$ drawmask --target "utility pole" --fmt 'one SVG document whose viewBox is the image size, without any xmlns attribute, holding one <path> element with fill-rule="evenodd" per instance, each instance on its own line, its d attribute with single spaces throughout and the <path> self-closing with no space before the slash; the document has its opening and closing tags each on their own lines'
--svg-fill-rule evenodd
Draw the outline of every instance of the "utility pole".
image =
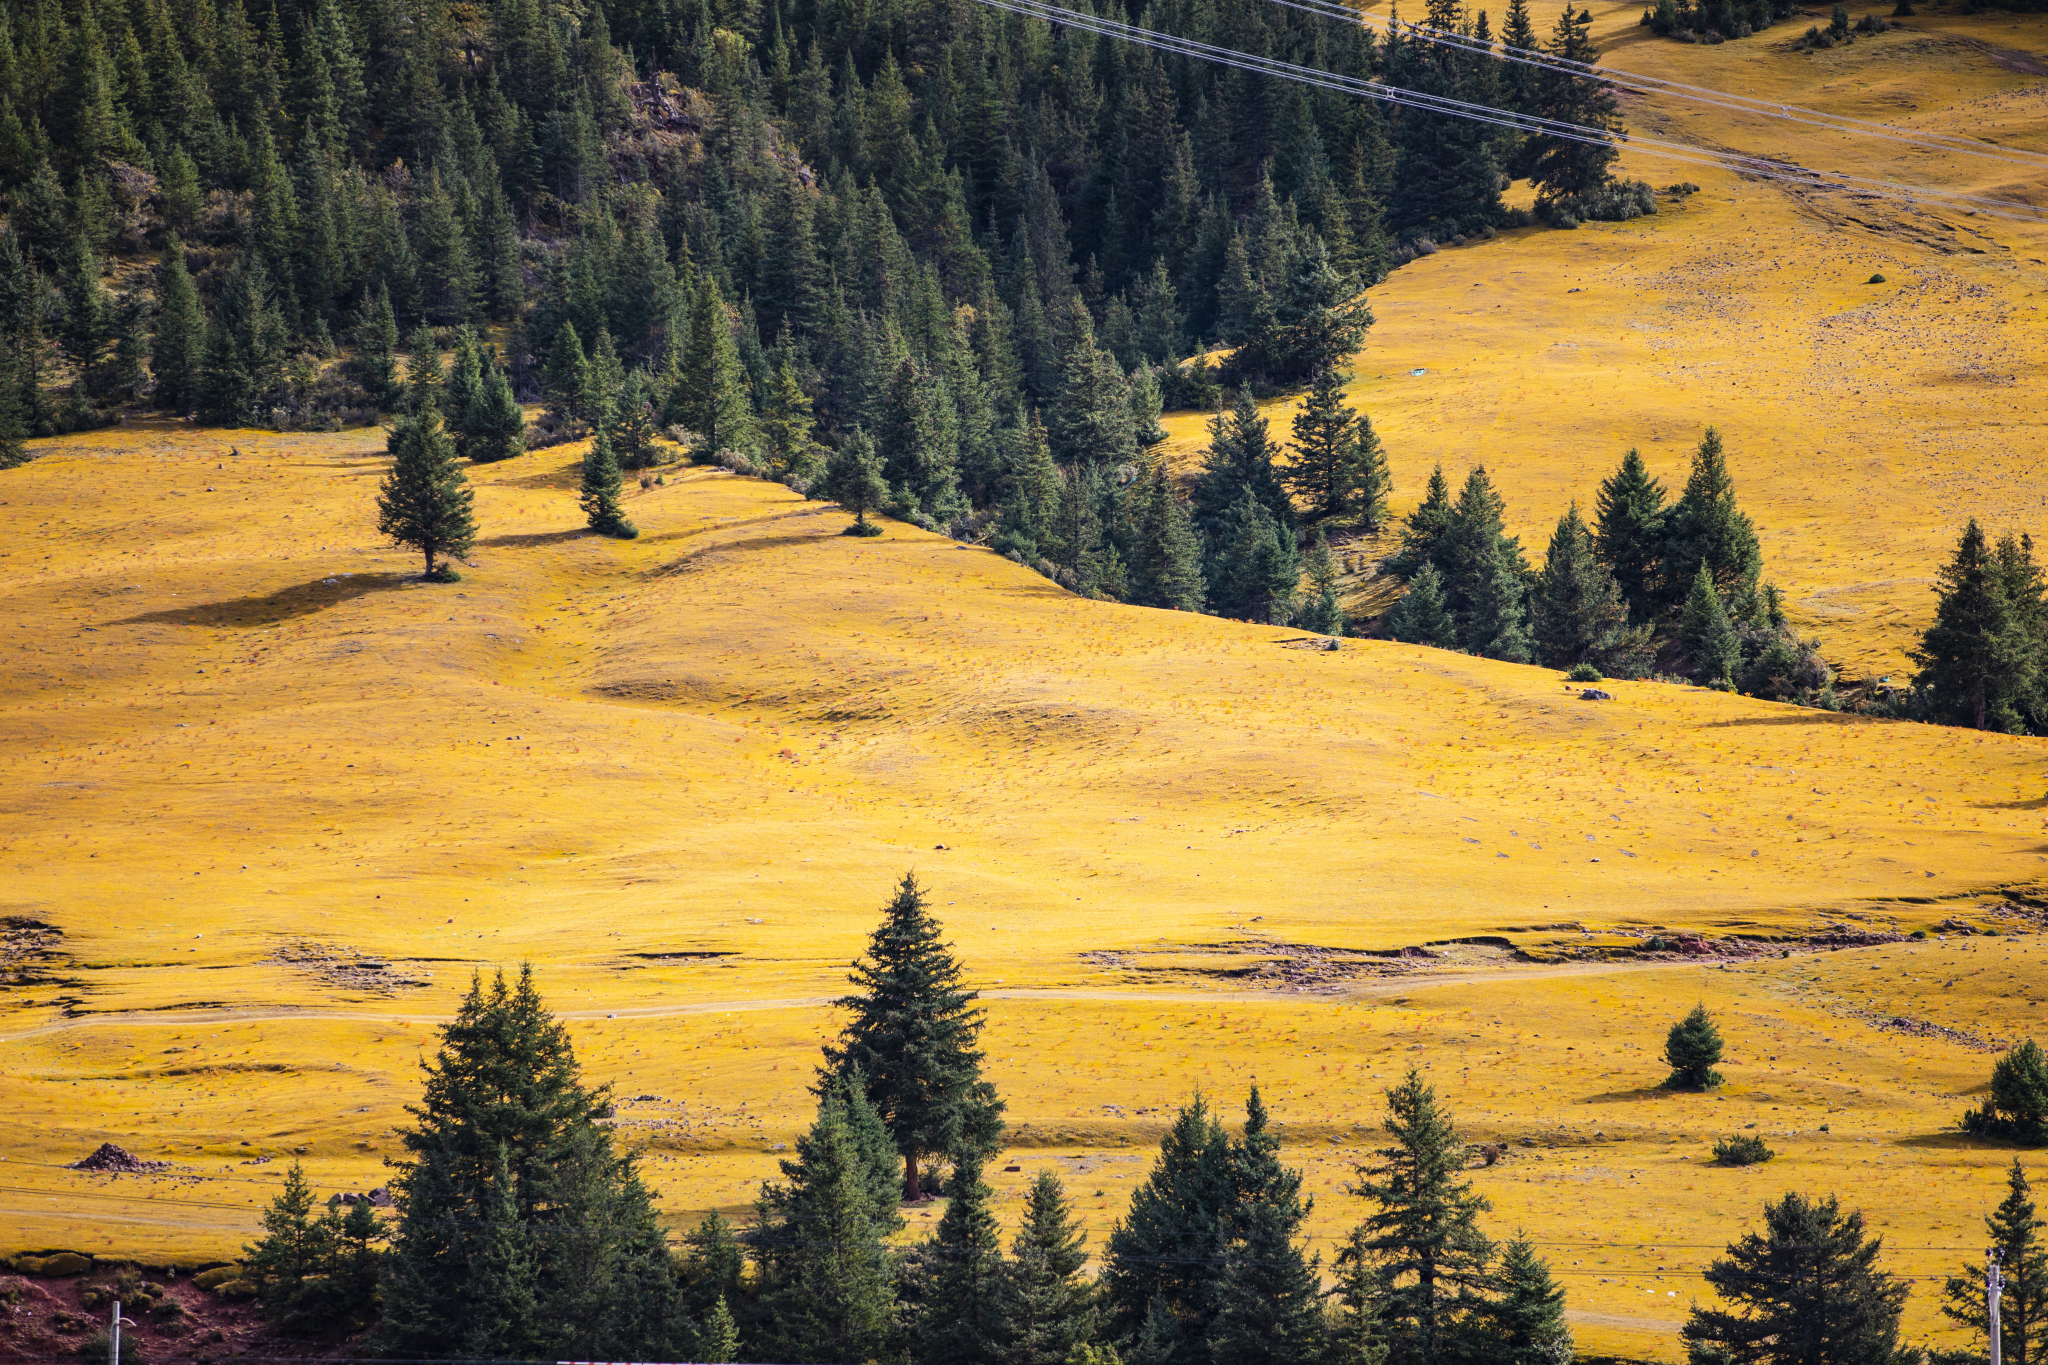
<svg viewBox="0 0 2048 1365">
<path fill-rule="evenodd" d="M 114 1300 L 112 1306 L 110 1329 L 110 1348 L 109 1365 L 120 1365 L 121 1330 L 123 1326 L 136 1326 L 132 1321 L 124 1318 L 121 1311 L 122 1305 L 120 1300 Z M 1994 1343 L 1993 1351 L 1995 1355 L 1997 1349 Z"/>
<path fill-rule="evenodd" d="M 2001 1365 L 2001 1299 L 2004 1286 L 2001 1249 L 1995 1247 L 1987 1250 L 1986 1291 L 1988 1318 L 1988 1353 L 1989 1365 Z"/>
</svg>

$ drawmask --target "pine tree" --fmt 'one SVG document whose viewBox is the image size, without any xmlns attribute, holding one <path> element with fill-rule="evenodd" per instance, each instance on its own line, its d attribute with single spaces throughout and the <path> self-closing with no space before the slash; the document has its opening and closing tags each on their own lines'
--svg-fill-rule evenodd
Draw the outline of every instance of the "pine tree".
<svg viewBox="0 0 2048 1365">
<path fill-rule="evenodd" d="M 1341 275 L 1331 263 L 1323 241 L 1312 232 L 1305 232 L 1306 246 L 1294 253 L 1275 311 L 1275 329 L 1265 348 L 1268 375 L 1282 382 L 1297 381 L 1320 370 L 1337 368 L 1357 351 L 1374 319 L 1357 281 Z"/>
<path fill-rule="evenodd" d="M 687 1331 L 661 1229 L 631 1156 L 616 1153 L 603 1118 L 611 1106 L 606 1091 L 585 1089 L 566 1031 L 544 1006 L 528 967 L 512 982 L 475 976 L 427 1071 L 391 1186 L 398 1214 L 376 1341 L 379 1352 L 410 1357 L 472 1355 L 501 1358 L 674 1359 Z"/>
<path fill-rule="evenodd" d="M 187 269 L 182 245 L 174 236 L 166 243 L 160 260 L 157 287 L 158 308 L 151 357 L 155 404 L 178 414 L 189 411 L 197 395 L 198 375 L 203 355 L 205 319 L 194 280 Z"/>
<path fill-rule="evenodd" d="M 1363 1226 L 1352 1229 L 1336 1259 L 1336 1280 L 1325 1365 L 1385 1365 L 1390 1356 L 1387 1330 L 1388 1280 L 1368 1244 L 1369 1239 Z"/>
<path fill-rule="evenodd" d="M 1055 461 L 1063 465 L 1086 463 L 1114 466 L 1136 459 L 1139 445 L 1133 425 L 1129 385 L 1114 357 L 1097 346 L 1085 323 L 1067 354 L 1062 369 L 1061 387 L 1046 417 L 1047 434 Z"/>
<path fill-rule="evenodd" d="M 1402 1083 L 1387 1094 L 1389 1112 L 1384 1126 L 1393 1143 L 1376 1151 L 1377 1160 L 1358 1168 L 1358 1192 L 1377 1206 L 1361 1225 L 1365 1235 L 1355 1243 L 1360 1254 L 1372 1257 L 1386 1280 L 1386 1321 L 1397 1358 L 1426 1365 L 1454 1358 L 1459 1333 L 1491 1284 L 1487 1271 L 1493 1248 L 1477 1227 L 1476 1216 L 1491 1206 L 1460 1177 L 1467 1149 L 1420 1073 L 1412 1068 Z"/>
<path fill-rule="evenodd" d="M 471 549 L 475 532 L 472 510 L 473 495 L 436 412 L 408 413 L 391 432 L 386 444 L 394 462 L 379 490 L 379 533 L 399 544 L 422 552 L 425 562 L 424 576 L 431 579 L 453 573 L 445 568 L 437 572 L 436 560 L 438 556 L 461 557 Z"/>
<path fill-rule="evenodd" d="M 693 1311 L 709 1316 L 715 1304 L 739 1298 L 744 1292 L 745 1248 L 730 1222 L 715 1209 L 683 1238 L 687 1250 L 681 1267 L 687 1303 Z"/>
<path fill-rule="evenodd" d="M 657 459 L 656 434 L 656 417 L 647 386 L 647 376 L 643 370 L 635 368 L 626 375 L 616 403 L 611 435 L 623 469 L 637 469 L 653 465 Z"/>
<path fill-rule="evenodd" d="M 2021 676 L 2011 680 L 2009 712 L 1999 717 L 2008 731 L 2016 732 L 2022 727 L 2035 734 L 2048 729 L 2048 580 L 2034 559 L 2031 536 L 2007 534 L 1999 537 L 1995 557 L 2022 656 Z"/>
<path fill-rule="evenodd" d="M 720 1295 L 715 1301 L 697 1338 L 692 1359 L 711 1365 L 727 1365 L 740 1359 L 740 1345 L 737 1327 L 724 1295 Z"/>
<path fill-rule="evenodd" d="M 1964 1114 L 1962 1125 L 1967 1132 L 2036 1144 L 2048 1133 L 2048 1057 L 2031 1037 L 2010 1049 L 1994 1066 L 1989 1093 L 1979 1109 Z"/>
<path fill-rule="evenodd" d="M 1267 420 L 1259 414 L 1248 384 L 1241 387 L 1231 411 L 1217 415 L 1209 424 L 1210 442 L 1205 462 L 1194 492 L 1194 520 L 1213 541 L 1220 540 L 1244 493 L 1256 500 L 1272 522 L 1291 531 L 1294 513 L 1274 462 L 1279 450 L 1269 437 Z"/>
<path fill-rule="evenodd" d="M 1150 459 L 1133 487 L 1131 497 L 1136 523 L 1129 563 L 1129 600 L 1135 604 L 1181 611 L 1201 611 L 1204 598 L 1200 545 L 1187 512 L 1176 495 L 1172 479 L 1161 460 Z"/>
<path fill-rule="evenodd" d="M 1636 676 L 1646 663 L 1648 627 L 1629 628 L 1628 611 L 1612 573 L 1596 556 L 1594 538 L 1580 517 L 1575 501 L 1558 523 L 1532 595 L 1534 637 L 1543 661 L 1549 668 L 1568 669 L 1579 663 L 1593 663 L 1612 676 Z"/>
<path fill-rule="evenodd" d="M 893 1143 L 856 1080 L 827 1078 L 813 1127 L 796 1142 L 796 1159 L 779 1163 L 786 1183 L 763 1184 L 755 1225 L 746 1234 L 760 1292 L 757 1351 L 769 1360 L 861 1362 L 881 1358 L 890 1338 L 894 1264 L 883 1240 L 898 1230 Z"/>
<path fill-rule="evenodd" d="M 1208 597 L 1215 613 L 1234 619 L 1282 625 L 1292 618 L 1300 575 L 1300 558 L 1292 530 L 1275 520 L 1247 486 L 1219 529 L 1206 572 Z"/>
<path fill-rule="evenodd" d="M 1446 600 L 1441 576 L 1434 564 L 1425 562 L 1408 584 L 1405 592 L 1388 616 L 1386 624 L 1393 638 L 1404 643 L 1419 644 L 1445 649 L 1457 648 L 1457 630 Z"/>
<path fill-rule="evenodd" d="M 1709 567 L 1703 562 L 1697 566 L 1691 593 L 1684 604 L 1680 621 L 1680 639 L 1692 661 L 1694 678 L 1704 684 L 1728 683 L 1740 659 L 1740 643 L 1720 594 L 1716 589 Z"/>
<path fill-rule="evenodd" d="M 1346 619 L 1338 595 L 1341 567 L 1331 550 L 1322 529 L 1318 527 L 1314 532 L 1304 566 L 1309 582 L 1307 599 L 1298 614 L 1297 623 L 1304 628 L 1321 634 L 1342 635 L 1346 628 Z"/>
<path fill-rule="evenodd" d="M 455 345 L 448 370 L 442 403 L 444 418 L 459 455 L 472 460 L 477 458 L 470 435 L 476 412 L 481 403 L 484 385 L 484 368 L 477 339 L 472 329 L 464 325 L 457 330 Z"/>
<path fill-rule="evenodd" d="M 1000 1228 L 990 1207 L 993 1193 L 982 1179 L 982 1158 L 977 1152 L 956 1153 L 945 1191 L 949 1203 L 932 1239 L 919 1249 L 925 1272 L 920 1290 L 914 1359 L 940 1365 L 996 1365 L 1007 1358 L 1009 1342 L 1004 1300 L 1008 1268 L 1001 1257 Z"/>
<path fill-rule="evenodd" d="M 1350 376 L 1329 367 L 1314 373 L 1309 394 L 1292 420 L 1295 454 L 1281 476 L 1288 490 L 1304 507 L 1303 520 L 1310 524 L 1333 518 L 1346 519 L 1358 510 L 1365 481 L 1356 429 L 1358 413 L 1344 402 L 1343 384 Z"/>
<path fill-rule="evenodd" d="M 1690 590 L 1699 567 L 1705 565 L 1717 590 L 1747 613 L 1762 569 L 1761 553 L 1754 526 L 1737 505 L 1721 439 L 1714 428 L 1708 427 L 1696 452 L 1686 486 L 1666 521 L 1662 570 L 1666 593 L 1683 594 Z"/>
<path fill-rule="evenodd" d="M 1532 654 L 1526 615 L 1525 570 L 1518 541 L 1504 532 L 1505 505 L 1482 465 L 1474 467 L 1461 491 L 1433 557 L 1443 572 L 1447 601 L 1458 626 L 1460 646 L 1473 654 L 1516 662 L 1527 662 Z"/>
<path fill-rule="evenodd" d="M 287 1170 L 284 1188 L 261 1216 L 266 1235 L 244 1249 L 243 1276 L 255 1287 L 258 1306 L 269 1321 L 288 1334 L 300 1334 L 325 1323 L 320 1290 L 334 1254 L 332 1228 L 314 1215 L 316 1201 L 299 1162 Z"/>
<path fill-rule="evenodd" d="M 1556 64 L 1543 66 L 1537 73 L 1536 112 L 1543 118 L 1604 131 L 1605 137 L 1582 134 L 1569 139 L 1538 134 L 1530 174 L 1542 202 L 1569 200 L 1592 193 L 1608 181 L 1608 168 L 1620 155 L 1613 134 L 1622 131 L 1617 97 L 1608 83 L 1581 73 L 1567 63 L 1591 66 L 1600 55 L 1590 38 L 1591 10 L 1574 11 L 1568 4 L 1557 20 L 1548 48 Z"/>
<path fill-rule="evenodd" d="M 862 430 L 855 429 L 827 463 L 822 494 L 856 515 L 856 520 L 844 534 L 866 536 L 882 534 L 881 528 L 867 521 L 868 514 L 884 507 L 889 499 L 889 489 L 883 477 L 881 462 L 872 442 Z"/>
<path fill-rule="evenodd" d="M 1494 1340 L 1486 1358 L 1507 1365 L 1551 1365 L 1576 1358 L 1571 1333 L 1564 1319 L 1566 1295 L 1530 1241 L 1519 1235 L 1504 1245 L 1495 1276 L 1499 1291 L 1487 1310 Z"/>
<path fill-rule="evenodd" d="M 2048 1346 L 2048 1248 L 2041 1237 L 2048 1224 L 2038 1217 L 2029 1182 L 2017 1156 L 2008 1172 L 2008 1195 L 1984 1221 L 1991 1246 L 1999 1251 L 2004 1283 L 2000 1306 L 2002 1358 L 2016 1365 L 2039 1365 Z M 1981 1264 L 1973 1264 L 1946 1280 L 1942 1312 L 1948 1319 L 1982 1339 L 1988 1336 L 1988 1311 Z"/>
<path fill-rule="evenodd" d="M 447 381 L 440 357 L 438 341 L 432 328 L 422 321 L 407 338 L 406 410 L 415 416 L 430 413 L 446 417 L 442 407 Z"/>
<path fill-rule="evenodd" d="M 782 356 L 759 423 L 765 453 L 771 470 L 778 478 L 815 481 L 822 470 L 822 454 L 814 438 L 813 400 L 804 390 L 787 355 Z"/>
<path fill-rule="evenodd" d="M 1908 1365 L 1920 1356 L 1898 1342 L 1899 1318 L 1909 1287 L 1877 1267 L 1882 1237 L 1865 1238 L 1861 1213 L 1842 1214 L 1834 1197 L 1813 1200 L 1794 1192 L 1765 1207 L 1765 1235 L 1747 1234 L 1707 1268 L 1705 1278 L 1730 1308 L 1694 1308 L 1680 1332 L 1693 1365 L 1732 1360 L 1768 1365 Z"/>
<path fill-rule="evenodd" d="M 1205 1338 L 1211 1359 L 1251 1365 L 1291 1365 L 1320 1359 L 1327 1341 L 1317 1257 L 1305 1254 L 1298 1243 L 1302 1224 L 1314 1206 L 1300 1197 L 1301 1171 L 1284 1168 L 1278 1160 L 1279 1141 L 1269 1130 L 1266 1111 L 1255 1085 L 1249 1094 L 1244 1134 L 1230 1151 L 1234 1195 L 1224 1267 L 1216 1295 L 1217 1312 Z"/>
<path fill-rule="evenodd" d="M 470 446 L 470 458 L 484 463 L 515 457 L 524 451 L 525 419 L 504 370 L 487 353 L 481 386 L 469 414 L 465 436 Z"/>
<path fill-rule="evenodd" d="M 2027 689 L 2039 666 L 2039 656 L 2007 591 L 2007 580 L 1975 519 L 1969 520 L 1952 559 L 1938 572 L 1935 591 L 1939 597 L 1934 618 L 1912 655 L 1919 667 L 1914 684 L 1938 718 L 1978 728 L 2018 729 L 2013 698 Z"/>
<path fill-rule="evenodd" d="M 588 527 L 599 534 L 621 539 L 636 539 L 639 531 L 626 517 L 619 503 L 622 486 L 621 470 L 608 432 L 600 428 L 583 460 L 579 505 L 586 515 Z"/>
<path fill-rule="evenodd" d="M 916 360 L 906 357 L 896 366 L 885 389 L 874 435 L 876 450 L 882 461 L 884 481 L 913 509 L 930 513 L 946 499 L 955 484 L 955 464 L 943 431 L 935 387 Z"/>
<path fill-rule="evenodd" d="M 1108 1239 L 1100 1284 L 1112 1314 L 1112 1330 L 1117 1337 L 1144 1335 L 1158 1342 L 1163 1335 L 1195 1346 L 1177 1360 L 1191 1365 L 1214 1319 L 1221 1279 L 1220 1261 L 1229 1236 L 1234 1193 L 1229 1142 L 1199 1092 L 1180 1112 L 1163 1138 L 1159 1156 L 1145 1183 L 1134 1193 L 1127 1215 L 1115 1224 Z"/>
<path fill-rule="evenodd" d="M 751 404 L 723 296 L 714 279 L 706 277 L 700 285 L 690 323 L 689 341 L 685 350 L 678 384 L 669 396 L 669 407 L 665 419 L 679 423 L 703 438 L 702 456 L 710 459 L 728 451 L 745 455 L 752 449 L 754 438 Z"/>
<path fill-rule="evenodd" d="M 1433 564 L 1441 571 L 1443 566 L 1439 562 L 1453 519 L 1453 507 L 1442 465 L 1434 466 L 1422 500 L 1404 523 L 1402 544 L 1395 561 L 1398 572 L 1412 575 L 1426 564 Z"/>
<path fill-rule="evenodd" d="M 962 969 L 926 907 L 926 893 L 907 872 L 849 979 L 858 991 L 834 1002 L 854 1014 L 835 1042 L 824 1047 L 825 1075 L 857 1078 L 904 1159 L 904 1198 L 921 1198 L 918 1159 L 931 1153 L 989 1153 L 1001 1138 L 1003 1105 L 980 1073 L 983 1055 L 976 1044 L 985 1013 L 973 1005 L 979 994 L 961 988 Z"/>
<path fill-rule="evenodd" d="M 559 419 L 589 418 L 583 407 L 588 378 L 588 361 L 573 322 L 564 321 L 556 332 L 543 370 L 542 390 L 550 409 Z"/>
<path fill-rule="evenodd" d="M 1704 1090 L 1718 1086 L 1723 1078 L 1712 1068 L 1721 1059 L 1723 1044 L 1718 1029 L 1703 1005 L 1696 1005 L 1693 1011 L 1669 1030 L 1664 1050 L 1664 1060 L 1674 1068 L 1663 1084 L 1666 1088 Z"/>
<path fill-rule="evenodd" d="M 608 328 L 601 326 L 583 371 L 583 390 L 578 407 L 592 425 L 601 430 L 609 430 L 616 420 L 619 401 L 625 384 L 625 371 Z"/>
<path fill-rule="evenodd" d="M 1001 1365 L 1066 1365 L 1076 1349 L 1085 1347 L 1097 1334 L 1100 1318 L 1095 1287 L 1081 1274 L 1086 1262 L 1085 1237 L 1056 1175 L 1042 1170 L 1027 1191 L 1024 1218 L 1013 1242 L 1005 1285 L 1005 1337 L 999 1358 Z"/>
<path fill-rule="evenodd" d="M 1129 385 L 1131 427 L 1134 440 L 1142 452 L 1167 440 L 1167 433 L 1159 421 L 1165 405 L 1154 366 L 1141 362 L 1131 375 Z"/>
<path fill-rule="evenodd" d="M 208 326 L 200 371 L 196 406 L 205 420 L 216 425 L 238 425 L 263 421 L 281 379 L 286 329 L 273 301 L 269 277 L 260 259 L 243 258 L 230 268 Z"/>
<path fill-rule="evenodd" d="M 1601 484 L 1596 505 L 1596 534 L 1598 554 L 1612 571 L 1635 622 L 1651 620 L 1661 599 L 1666 512 L 1664 486 L 1650 475 L 1638 451 L 1630 448 L 1616 472 Z"/>
<path fill-rule="evenodd" d="M 0 471 L 17 468 L 27 463 L 30 457 L 25 442 L 27 423 L 21 399 L 22 381 L 20 372 L 23 368 L 18 355 L 19 342 L 0 338 Z"/>
</svg>

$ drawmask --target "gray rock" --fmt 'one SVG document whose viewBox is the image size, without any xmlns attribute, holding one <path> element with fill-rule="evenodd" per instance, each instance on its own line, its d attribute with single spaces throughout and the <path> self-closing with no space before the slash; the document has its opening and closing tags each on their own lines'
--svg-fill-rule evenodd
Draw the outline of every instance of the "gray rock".
<svg viewBox="0 0 2048 1365">
<path fill-rule="evenodd" d="M 1580 699 L 1596 701 L 1613 700 L 1612 694 L 1604 690 L 1596 688 L 1587 688 L 1580 693 Z"/>
</svg>

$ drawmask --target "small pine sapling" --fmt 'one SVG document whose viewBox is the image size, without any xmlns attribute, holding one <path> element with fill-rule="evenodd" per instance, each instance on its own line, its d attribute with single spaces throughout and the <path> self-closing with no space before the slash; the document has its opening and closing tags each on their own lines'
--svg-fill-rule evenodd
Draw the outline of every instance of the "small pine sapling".
<svg viewBox="0 0 2048 1365">
<path fill-rule="evenodd" d="M 618 501 L 622 486 L 621 471 L 608 434 L 600 429 L 584 459 L 579 505 L 586 514 L 588 527 L 597 533 L 620 539 L 636 539 L 639 533 L 625 515 Z"/>
<path fill-rule="evenodd" d="M 1688 1015 L 1670 1028 L 1664 1050 L 1664 1059 L 1674 1068 L 1663 1084 L 1668 1089 L 1706 1090 L 1721 1085 L 1723 1077 L 1712 1068 L 1721 1059 L 1723 1044 L 1717 1028 L 1703 1005 L 1697 1005 Z"/>
<path fill-rule="evenodd" d="M 1751 1134 L 1735 1134 L 1716 1141 L 1713 1150 L 1713 1158 L 1716 1164 L 1725 1166 L 1746 1167 L 1769 1161 L 1776 1155 L 1759 1137 Z"/>
</svg>

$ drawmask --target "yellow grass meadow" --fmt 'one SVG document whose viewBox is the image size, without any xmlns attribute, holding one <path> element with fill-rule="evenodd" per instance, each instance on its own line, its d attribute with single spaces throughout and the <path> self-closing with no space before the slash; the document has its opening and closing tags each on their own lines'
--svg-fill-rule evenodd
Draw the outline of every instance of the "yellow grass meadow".
<svg viewBox="0 0 2048 1365">
<path fill-rule="evenodd" d="M 2044 741 L 1843 717 L 1661 683 L 1614 683 L 1590 702 L 1553 672 L 1366 640 L 1323 651 L 1300 632 L 1082 601 L 1012 562 L 905 527 L 850 540 L 842 513 L 773 485 L 695 469 L 628 496 L 636 543 L 581 531 L 572 446 L 473 471 L 482 537 L 459 585 L 429 585 L 372 531 L 381 434 L 281 435 L 141 423 L 55 441 L 0 481 L 0 961 L 0 1253 L 50 1246 L 187 1261 L 233 1255 L 295 1156 L 322 1192 L 378 1185 L 434 1029 L 474 971 L 534 962 L 678 1228 L 713 1207 L 739 1214 L 800 1127 L 830 1001 L 897 876 L 915 869 L 988 1002 L 991 1071 L 1009 1105 L 1012 1144 L 994 1175 L 1007 1215 L 1035 1170 L 1062 1171 L 1100 1245 L 1172 1110 L 1199 1087 L 1230 1113 L 1256 1079 L 1318 1198 L 1311 1230 L 1325 1252 L 1361 1210 L 1344 1188 L 1373 1140 L 1382 1088 L 1413 1064 L 1428 1073 L 1472 1137 L 1509 1148 L 1471 1176 L 1494 1203 L 1487 1229 L 1535 1237 L 1567 1282 L 1582 1348 L 1666 1360 L 1703 1264 L 1781 1190 L 1840 1193 L 1886 1234 L 1886 1264 L 1916 1277 L 1910 1333 L 1936 1332 L 1938 1277 L 1975 1260 L 2011 1154 L 1953 1133 L 1999 1046 L 2048 1030 L 2035 894 L 2048 881 Z M 1433 463 L 1487 462 L 1529 547 L 1633 445 L 1674 485 L 1703 424 L 1716 423 L 1793 615 L 1853 677 L 1898 673 L 1963 516 L 2018 530 L 2040 522 L 2038 229 L 1787 193 L 1629 155 L 1631 172 L 1703 188 L 1657 217 L 1444 250 L 1383 284 L 1353 390 L 1386 439 L 1404 511 Z M 1621 7 L 1599 15 L 1617 65 L 2035 145 L 2041 84 L 2002 56 L 2048 39 L 2041 19 L 1939 18 L 1823 54 L 1786 52 L 1786 30 L 1712 49 L 1646 41 Z M 1853 150 L 1884 174 L 1969 183 L 1950 165 L 1639 103 L 1631 124 L 1830 165 Z M 1658 1091 L 1662 1032 L 1697 1001 L 1716 1011 L 1731 1047 L 1720 1094 Z M 1708 963 L 1633 954 L 1655 932 L 1773 940 L 1769 952 Z M 176 1166 L 156 1177 L 94 1177 L 62 1168 L 107 1140 Z M 1712 1139 L 1755 1126 L 1780 1156 L 1750 1171 L 1708 1165 Z M 1815 947 L 1917 929 L 1934 937 L 1871 947 Z M 1201 419 L 1169 422 L 1186 453 Z"/>
</svg>

